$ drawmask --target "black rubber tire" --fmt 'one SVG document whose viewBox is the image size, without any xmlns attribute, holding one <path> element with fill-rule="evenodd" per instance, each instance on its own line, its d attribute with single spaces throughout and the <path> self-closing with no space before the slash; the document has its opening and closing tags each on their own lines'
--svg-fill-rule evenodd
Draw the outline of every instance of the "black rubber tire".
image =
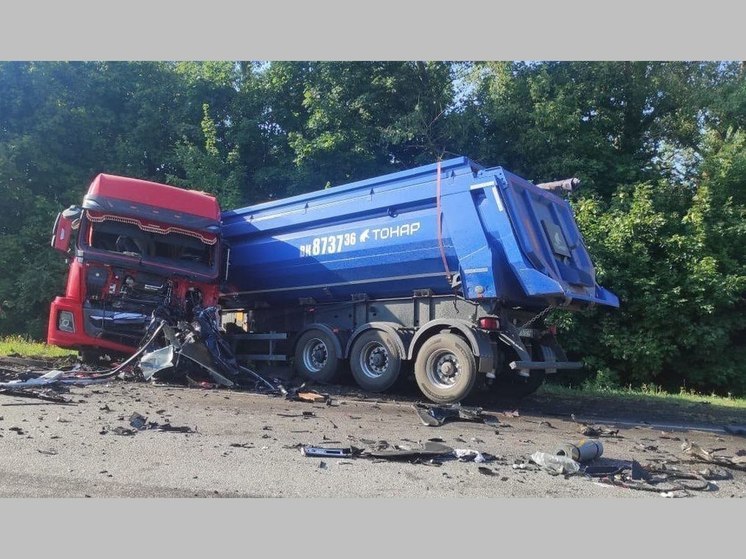
<svg viewBox="0 0 746 559">
<path fill-rule="evenodd" d="M 468 343 L 457 335 L 449 333 L 442 333 L 434 336 L 425 341 L 418 351 L 414 367 L 416 381 L 422 393 L 432 402 L 444 404 L 459 402 L 469 396 L 474 386 L 477 375 L 476 360 Z M 457 368 L 455 374 L 450 370 L 443 370 L 442 365 L 450 363 L 449 369 Z"/>
<path fill-rule="evenodd" d="M 402 358 L 396 341 L 390 333 L 379 330 L 368 330 L 360 335 L 353 343 L 350 354 L 350 366 L 353 378 L 359 386 L 365 390 L 373 392 L 382 392 L 393 386 L 399 378 L 402 368 Z M 384 361 L 376 364 L 376 359 Z"/>
<path fill-rule="evenodd" d="M 518 357 L 513 353 L 506 356 L 502 370 L 495 380 L 491 388 L 495 396 L 514 399 L 519 399 L 530 395 L 537 391 L 544 381 L 546 374 L 544 370 L 529 370 L 530 377 L 524 377 L 518 374 L 518 372 L 509 368 L 508 363 Z M 537 347 L 535 347 L 532 352 L 535 359 L 540 361 L 542 358 Z"/>
<path fill-rule="evenodd" d="M 337 378 L 339 361 L 336 351 L 334 341 L 329 334 L 319 329 L 313 329 L 304 333 L 297 341 L 294 357 L 294 366 L 297 373 L 305 379 L 321 383 L 331 383 Z"/>
<path fill-rule="evenodd" d="M 528 378 L 522 377 L 515 371 L 497 377 L 494 382 L 492 389 L 496 396 L 508 398 L 522 398 L 530 395 L 537 391 L 539 387 L 543 384 L 545 377 L 545 372 L 542 370 L 531 370 Z"/>
</svg>

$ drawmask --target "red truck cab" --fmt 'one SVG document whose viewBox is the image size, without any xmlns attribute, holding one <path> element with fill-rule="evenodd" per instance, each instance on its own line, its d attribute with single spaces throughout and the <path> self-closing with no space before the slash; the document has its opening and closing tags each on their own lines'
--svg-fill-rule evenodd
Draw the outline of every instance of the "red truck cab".
<svg viewBox="0 0 746 559">
<path fill-rule="evenodd" d="M 177 320 L 191 320 L 192 308 L 211 306 L 217 303 L 222 255 L 220 239 L 220 207 L 215 197 L 205 193 L 138 179 L 99 174 L 91 184 L 81 207 L 73 206 L 58 215 L 53 232 L 52 247 L 68 256 L 70 264 L 65 295 L 54 299 L 50 311 L 47 340 L 49 344 L 81 351 L 131 353 L 139 346 L 154 310 L 164 311 Z"/>
</svg>

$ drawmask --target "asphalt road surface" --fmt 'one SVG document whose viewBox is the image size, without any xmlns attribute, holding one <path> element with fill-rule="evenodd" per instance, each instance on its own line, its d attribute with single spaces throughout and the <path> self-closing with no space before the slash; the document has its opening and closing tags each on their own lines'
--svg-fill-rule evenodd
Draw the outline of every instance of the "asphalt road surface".
<svg viewBox="0 0 746 559">
<path fill-rule="evenodd" d="M 650 498 L 670 497 L 717 498 L 746 496 L 746 472 L 695 461 L 681 449 L 689 441 L 721 457 L 743 458 L 746 438 L 724 432 L 716 421 L 687 425 L 683 418 L 660 417 L 652 413 L 614 425 L 615 409 L 577 409 L 570 403 L 533 398 L 507 408 L 501 403 L 483 405 L 484 413 L 496 417 L 498 424 L 453 419 L 439 426 L 425 426 L 412 408 L 417 398 L 360 394 L 348 388 L 332 390 L 329 404 L 292 401 L 268 394 L 118 381 L 70 389 L 70 405 L 0 394 L 0 497 L 442 497 L 555 497 Z M 630 467 L 633 459 L 648 470 L 673 467 L 695 479 L 657 476 L 652 483 L 632 482 L 621 475 L 605 478 L 582 475 L 552 475 L 529 460 L 536 451 L 553 454 L 562 443 L 582 440 L 582 422 L 608 429 L 602 438 L 604 454 L 590 465 Z M 417 449 L 433 437 L 453 449 L 473 450 L 495 457 L 488 462 L 462 461 L 451 456 L 396 461 L 366 457 L 307 457 L 300 452 L 303 444 L 338 449 L 354 447 L 368 451 L 384 448 Z M 139 430 L 127 435 L 133 413 L 141 414 L 148 422 L 188 428 L 194 432 Z"/>
</svg>

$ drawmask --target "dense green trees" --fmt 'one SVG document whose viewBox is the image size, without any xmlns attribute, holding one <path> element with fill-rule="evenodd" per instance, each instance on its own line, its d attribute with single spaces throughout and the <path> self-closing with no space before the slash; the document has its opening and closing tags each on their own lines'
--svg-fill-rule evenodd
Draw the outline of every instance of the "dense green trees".
<svg viewBox="0 0 746 559">
<path fill-rule="evenodd" d="M 19 332 L 42 338 L 49 300 L 62 289 L 65 268 L 58 255 L 46 248 L 55 212 L 79 200 L 97 172 L 110 172 L 195 187 L 217 194 L 226 208 L 281 197 L 417 165 L 462 153 L 488 165 L 500 164 L 534 181 L 579 176 L 584 186 L 571 200 L 602 283 L 621 296 L 619 311 L 596 310 L 574 315 L 555 313 L 567 349 L 585 361 L 598 382 L 647 383 L 746 393 L 745 253 L 746 229 L 746 84 L 743 64 L 711 62 L 371 62 L 177 62 L 0 62 L 0 208 L 0 333 Z"/>
</svg>

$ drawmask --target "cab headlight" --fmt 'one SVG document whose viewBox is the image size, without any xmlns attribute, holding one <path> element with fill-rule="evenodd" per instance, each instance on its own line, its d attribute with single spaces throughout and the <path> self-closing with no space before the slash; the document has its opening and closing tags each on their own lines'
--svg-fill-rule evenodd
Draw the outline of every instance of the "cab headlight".
<svg viewBox="0 0 746 559">
<path fill-rule="evenodd" d="M 74 333 L 75 331 L 74 317 L 72 312 L 66 311 L 60 311 L 57 323 L 58 329 L 65 332 Z"/>
</svg>

